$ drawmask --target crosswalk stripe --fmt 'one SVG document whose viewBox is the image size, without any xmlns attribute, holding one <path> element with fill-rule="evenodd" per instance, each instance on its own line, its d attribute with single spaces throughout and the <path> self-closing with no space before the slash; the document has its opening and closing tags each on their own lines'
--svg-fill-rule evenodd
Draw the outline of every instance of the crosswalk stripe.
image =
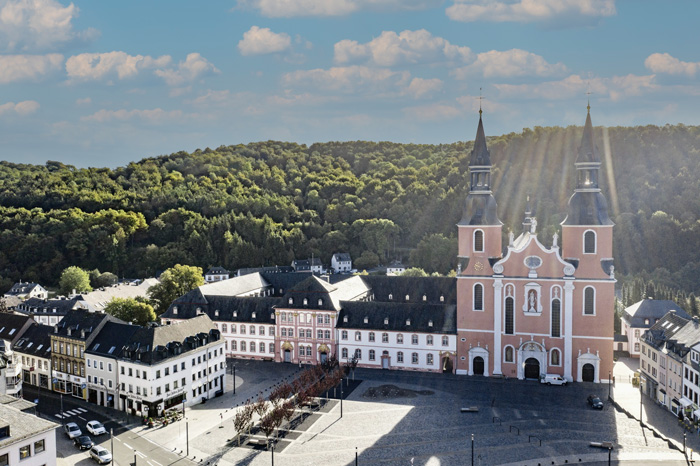
<svg viewBox="0 0 700 466">
<path fill-rule="evenodd" d="M 87 411 L 86 409 L 82 408 L 78 408 L 76 409 L 82 413 L 86 413 Z"/>
<path fill-rule="evenodd" d="M 64 417 L 60 414 L 55 414 L 56 417 L 60 419 L 61 419 Z"/>
</svg>

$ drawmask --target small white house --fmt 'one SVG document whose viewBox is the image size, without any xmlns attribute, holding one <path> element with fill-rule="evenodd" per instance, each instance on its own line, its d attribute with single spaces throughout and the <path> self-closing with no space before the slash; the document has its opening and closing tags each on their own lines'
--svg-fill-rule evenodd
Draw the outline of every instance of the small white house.
<svg viewBox="0 0 700 466">
<path fill-rule="evenodd" d="M 403 273 L 406 269 L 404 265 L 399 261 L 395 260 L 388 266 L 386 271 L 387 275 L 399 275 Z"/>
<path fill-rule="evenodd" d="M 334 273 L 344 273 L 352 271 L 352 262 L 351 257 L 349 253 L 335 253 L 331 259 L 331 268 Z"/>
<path fill-rule="evenodd" d="M 8 405 L 0 404 L 0 465 L 45 466 L 55 466 L 57 462 L 56 441 L 56 434 L 55 429 L 60 425 L 32 414 L 27 413 Z"/>
<path fill-rule="evenodd" d="M 19 282 L 14 284 L 10 290 L 4 294 L 5 297 L 17 297 L 22 299 L 35 298 L 45 299 L 48 298 L 48 291 L 43 287 L 37 283 L 25 282 Z"/>
<path fill-rule="evenodd" d="M 204 278 L 206 283 L 211 283 L 224 280 L 228 280 L 230 277 L 230 271 L 229 271 L 222 267 L 212 267 L 205 273 Z"/>
</svg>

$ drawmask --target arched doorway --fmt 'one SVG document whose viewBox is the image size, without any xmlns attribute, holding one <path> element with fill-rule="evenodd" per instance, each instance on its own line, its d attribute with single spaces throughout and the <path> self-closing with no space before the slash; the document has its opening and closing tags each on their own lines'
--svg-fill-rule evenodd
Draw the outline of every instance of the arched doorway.
<svg viewBox="0 0 700 466">
<path fill-rule="evenodd" d="M 484 375 L 484 359 L 480 356 L 478 356 L 473 359 L 473 374 L 476 375 Z"/>
<path fill-rule="evenodd" d="M 382 361 L 382 369 L 389 369 L 389 352 L 386 350 L 384 350 L 381 357 Z"/>
<path fill-rule="evenodd" d="M 534 358 L 529 358 L 525 361 L 524 374 L 525 379 L 539 379 L 540 373 L 540 364 L 538 360 Z"/>
<path fill-rule="evenodd" d="M 595 378 L 595 369 L 593 365 L 589 363 L 586 363 L 582 368 L 582 378 L 583 382 L 594 382 Z"/>
<path fill-rule="evenodd" d="M 452 359 L 447 355 L 443 357 L 442 361 L 442 365 L 443 373 L 452 373 L 453 369 Z M 483 376 L 483 370 L 482 372 L 481 376 L 482 374 Z"/>
</svg>

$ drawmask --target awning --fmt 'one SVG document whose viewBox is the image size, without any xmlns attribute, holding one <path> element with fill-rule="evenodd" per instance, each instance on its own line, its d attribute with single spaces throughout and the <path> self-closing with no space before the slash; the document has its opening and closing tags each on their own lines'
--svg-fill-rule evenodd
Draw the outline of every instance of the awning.
<svg viewBox="0 0 700 466">
<path fill-rule="evenodd" d="M 693 414 L 695 418 L 700 418 L 700 409 L 698 409 L 694 411 Z"/>
<path fill-rule="evenodd" d="M 683 408 L 686 408 L 692 405 L 693 404 L 692 401 L 685 397 L 683 397 L 680 399 L 680 403 Z"/>
</svg>

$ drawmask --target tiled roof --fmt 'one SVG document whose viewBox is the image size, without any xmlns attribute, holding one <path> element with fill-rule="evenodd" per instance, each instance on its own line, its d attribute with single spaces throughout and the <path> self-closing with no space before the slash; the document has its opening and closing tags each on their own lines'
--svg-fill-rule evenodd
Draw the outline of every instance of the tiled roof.
<svg viewBox="0 0 700 466">
<path fill-rule="evenodd" d="M 204 296 L 214 295 L 223 296 L 238 296 L 253 292 L 259 289 L 264 288 L 267 284 L 260 274 L 255 273 L 227 279 L 203 285 L 199 287 L 201 292 Z"/>
<path fill-rule="evenodd" d="M 224 268 L 219 266 L 215 266 L 217 267 L 212 267 L 204 274 L 207 275 L 214 275 L 229 274 L 230 272 Z"/>
<path fill-rule="evenodd" d="M 110 301 L 114 298 L 129 298 L 146 297 L 149 288 L 159 283 L 159 279 L 149 278 L 142 281 L 122 283 L 115 285 L 97 289 L 81 295 L 83 300 L 94 310 L 103 310 Z"/>
<path fill-rule="evenodd" d="M 333 256 L 337 262 L 344 262 L 351 261 L 351 257 L 349 253 L 335 253 Z"/>
<path fill-rule="evenodd" d="M 368 329 L 392 331 L 456 334 L 456 308 L 455 304 L 445 305 L 418 303 L 365 302 L 360 301 L 348 302 L 341 302 L 342 308 L 339 314 L 337 328 L 342 329 Z"/>
<path fill-rule="evenodd" d="M 123 323 L 122 321 L 112 316 L 107 314 L 78 309 L 70 312 L 59 323 L 55 325 L 52 334 L 79 340 L 83 340 L 89 343 L 95 338 L 100 327 L 104 323 L 110 321 Z"/>
<path fill-rule="evenodd" d="M 22 441 L 47 431 L 52 431 L 57 428 L 59 424 L 39 417 L 35 415 L 23 412 L 11 406 L 0 404 L 0 426 L 10 426 L 10 437 L 0 438 L 0 450 L 7 446 L 16 444 Z"/>
<path fill-rule="evenodd" d="M 9 295 L 25 295 L 29 293 L 36 287 L 41 286 L 36 283 L 20 282 L 14 284 L 9 291 L 4 294 Z"/>
</svg>

